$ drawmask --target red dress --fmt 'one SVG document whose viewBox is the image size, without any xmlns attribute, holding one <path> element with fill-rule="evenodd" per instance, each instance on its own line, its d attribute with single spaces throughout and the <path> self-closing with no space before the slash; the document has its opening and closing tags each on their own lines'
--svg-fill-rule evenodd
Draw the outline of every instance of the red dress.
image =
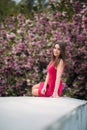
<svg viewBox="0 0 87 130">
<path fill-rule="evenodd" d="M 48 81 L 46 90 L 45 94 L 42 94 L 41 91 L 44 85 L 44 82 L 41 82 L 38 90 L 38 96 L 43 97 L 48 97 L 52 96 L 52 95 L 54 91 L 56 78 L 57 69 L 55 67 L 53 63 L 51 64 L 47 67 L 47 73 L 49 73 Z M 58 90 L 58 95 L 60 96 L 62 92 L 63 85 L 62 84 L 62 80 L 60 80 L 60 84 Z"/>
</svg>

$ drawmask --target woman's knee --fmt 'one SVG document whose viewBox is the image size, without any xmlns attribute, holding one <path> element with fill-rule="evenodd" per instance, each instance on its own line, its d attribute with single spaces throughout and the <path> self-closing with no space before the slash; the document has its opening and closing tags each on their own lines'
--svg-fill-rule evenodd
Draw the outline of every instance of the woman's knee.
<svg viewBox="0 0 87 130">
<path fill-rule="evenodd" d="M 38 89 L 32 89 L 32 95 L 37 96 L 38 96 Z"/>
<path fill-rule="evenodd" d="M 37 84 L 33 86 L 32 89 L 36 89 L 39 88 L 39 84 Z"/>
<path fill-rule="evenodd" d="M 32 89 L 32 95 L 37 96 L 38 96 L 38 92 L 39 84 L 37 84 L 33 86 Z"/>
</svg>

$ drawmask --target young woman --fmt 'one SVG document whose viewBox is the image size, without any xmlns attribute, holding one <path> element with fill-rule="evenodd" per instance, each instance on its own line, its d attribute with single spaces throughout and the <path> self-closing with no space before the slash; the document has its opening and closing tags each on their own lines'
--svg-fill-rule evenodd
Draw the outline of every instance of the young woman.
<svg viewBox="0 0 87 130">
<path fill-rule="evenodd" d="M 62 79 L 62 74 L 64 70 L 65 62 L 65 47 L 62 43 L 59 43 L 55 44 L 55 45 L 53 49 L 53 54 L 52 59 L 48 66 L 47 67 L 47 75 L 45 81 L 46 82 L 40 82 L 40 83 L 33 86 L 32 89 L 32 95 L 36 96 L 45 97 L 52 97 L 56 98 L 60 96 L 61 96 L 62 92 L 63 84 L 62 86 L 62 81 L 61 77 Z"/>
</svg>

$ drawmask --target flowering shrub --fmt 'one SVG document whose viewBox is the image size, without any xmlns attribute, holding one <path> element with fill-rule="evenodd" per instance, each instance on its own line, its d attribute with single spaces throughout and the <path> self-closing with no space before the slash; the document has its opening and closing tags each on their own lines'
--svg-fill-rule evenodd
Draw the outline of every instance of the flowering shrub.
<svg viewBox="0 0 87 130">
<path fill-rule="evenodd" d="M 85 99 L 87 99 L 85 92 L 87 92 L 87 86 L 86 82 L 87 72 L 87 66 L 86 62 L 87 56 L 87 24 L 86 26 L 87 20 L 87 15 L 86 13 L 87 9 L 86 5 L 82 4 L 80 6 L 76 3 L 70 3 L 73 8 L 73 13 L 72 18 L 70 21 L 67 17 L 67 11 L 58 11 L 58 7 L 57 9 L 58 4 L 52 3 L 55 8 L 55 13 L 52 9 L 51 4 L 49 7 L 48 5 L 48 10 L 46 13 L 45 11 L 40 13 L 34 13 L 33 17 L 25 17 L 24 15 L 20 14 L 18 14 L 17 18 L 16 16 L 8 17 L 10 18 L 4 20 L 4 22 L 0 24 L 1 31 L 0 32 L 0 96 L 15 96 L 28 95 L 29 89 L 32 85 L 44 80 L 45 80 L 46 68 L 46 67 L 50 60 L 53 46 L 56 42 L 63 41 L 66 47 L 66 67 L 64 75 L 64 81 L 66 82 L 66 86 L 70 87 L 74 87 L 74 91 L 72 95 L 78 98 Z M 78 6 L 78 10 L 77 11 L 77 6 Z M 79 92 L 77 91 L 81 91 L 81 93 Z"/>
</svg>

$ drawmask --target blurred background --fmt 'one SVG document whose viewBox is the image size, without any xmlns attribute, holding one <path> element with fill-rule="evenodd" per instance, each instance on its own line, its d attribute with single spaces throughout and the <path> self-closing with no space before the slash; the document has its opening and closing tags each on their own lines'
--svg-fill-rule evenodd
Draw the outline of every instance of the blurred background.
<svg viewBox="0 0 87 130">
<path fill-rule="evenodd" d="M 58 42 L 64 42 L 66 49 L 66 65 L 65 70 L 63 76 L 63 81 L 64 87 L 62 96 L 66 96 L 87 100 L 87 0 L 76 0 L 78 1 L 72 0 L 0 0 L 0 96 L 31 96 L 31 89 L 33 85 L 37 83 L 45 80 L 46 72 L 47 72 L 46 67 L 49 62 L 51 58 L 53 45 Z"/>
</svg>

